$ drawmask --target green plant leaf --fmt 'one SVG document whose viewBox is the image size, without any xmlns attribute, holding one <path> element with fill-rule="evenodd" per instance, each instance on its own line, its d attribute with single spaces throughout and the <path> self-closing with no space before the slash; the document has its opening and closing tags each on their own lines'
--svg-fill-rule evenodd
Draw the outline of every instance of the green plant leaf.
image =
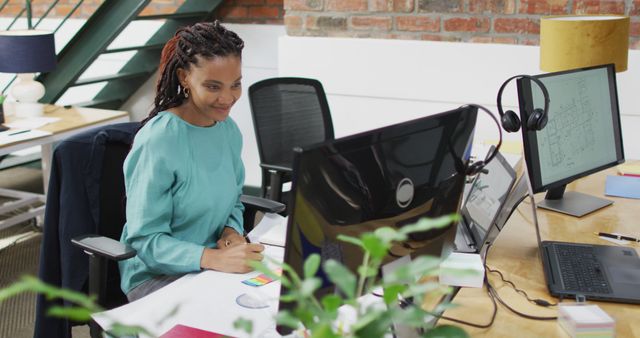
<svg viewBox="0 0 640 338">
<path fill-rule="evenodd" d="M 369 308 L 366 312 L 351 328 L 357 337 L 382 337 L 391 330 L 391 313 L 385 309 L 373 309 Z"/>
<path fill-rule="evenodd" d="M 444 294 L 444 290 L 440 284 L 436 282 L 423 282 L 425 283 L 411 284 L 408 289 L 403 292 L 403 297 L 411 297 L 416 295 L 420 295 L 437 290 Z"/>
<path fill-rule="evenodd" d="M 108 337 L 130 337 L 137 336 L 143 334 L 149 336 L 154 336 L 148 330 L 143 327 L 139 326 L 131 326 L 114 323 L 111 327 L 106 333 Z"/>
<path fill-rule="evenodd" d="M 257 271 L 262 273 L 271 278 L 272 279 L 276 280 L 280 278 L 280 275 L 274 271 L 261 261 L 249 261 L 248 263 L 250 267 Z"/>
<path fill-rule="evenodd" d="M 376 276 L 377 274 L 377 270 L 373 268 L 365 266 L 359 266 L 358 268 L 358 272 L 359 276 L 370 277 Z"/>
<path fill-rule="evenodd" d="M 47 300 L 52 300 L 61 298 L 77 305 L 82 308 L 84 308 L 90 313 L 102 311 L 101 307 L 96 304 L 93 297 L 87 296 L 86 294 L 66 289 L 62 289 L 45 283 L 34 277 L 30 276 L 23 276 L 21 279 L 8 287 L 0 290 L 0 303 L 23 292 L 31 292 L 43 294 Z M 70 315 L 80 315 L 75 311 L 71 311 Z M 55 310 L 63 312 L 67 310 Z"/>
<path fill-rule="evenodd" d="M 289 265 L 285 263 L 282 264 L 283 272 L 289 273 L 288 274 L 290 277 L 291 284 L 290 288 L 293 288 L 298 286 L 302 283 L 300 277 L 294 269 Z M 283 273 L 282 277 L 285 277 L 284 273 Z"/>
<path fill-rule="evenodd" d="M 301 296 L 305 298 L 307 297 L 311 297 L 316 290 L 321 286 L 321 280 L 318 278 L 312 277 L 314 278 L 309 278 L 302 281 L 299 292 Z"/>
<path fill-rule="evenodd" d="M 294 311 L 293 314 L 304 326 L 308 328 L 312 328 L 314 324 L 314 314 L 310 309 L 306 308 L 297 307 Z"/>
<path fill-rule="evenodd" d="M 292 302 L 300 300 L 301 298 L 298 293 L 291 293 L 290 291 L 290 293 L 282 295 L 281 295 L 279 299 L 285 302 Z"/>
<path fill-rule="evenodd" d="M 398 295 L 408 288 L 404 285 L 398 284 L 394 284 L 396 285 L 390 285 L 384 286 L 383 291 L 383 298 L 386 304 L 391 304 L 398 301 Z"/>
<path fill-rule="evenodd" d="M 244 317 L 240 317 L 233 322 L 233 328 L 238 329 L 250 334 L 253 332 L 253 324 L 252 320 L 243 318 Z"/>
<path fill-rule="evenodd" d="M 334 260 L 329 260 L 324 263 L 324 270 L 329 280 L 335 284 L 348 298 L 353 299 L 355 294 L 356 282 L 356 278 L 354 274 L 338 262 Z"/>
<path fill-rule="evenodd" d="M 322 303 L 325 311 L 331 313 L 337 312 L 337 310 L 342 304 L 342 300 L 338 295 L 330 294 L 331 295 L 327 295 L 322 298 Z"/>
<path fill-rule="evenodd" d="M 435 313 L 440 313 L 445 311 L 451 309 L 455 308 L 459 306 L 458 304 L 448 302 L 444 302 L 437 305 L 433 311 Z"/>
<path fill-rule="evenodd" d="M 423 337 L 428 338 L 438 338 L 442 337 L 453 338 L 468 338 L 469 336 L 462 328 L 451 325 L 440 325 L 430 330 L 423 335 Z"/>
<path fill-rule="evenodd" d="M 381 239 L 387 243 L 389 243 L 393 241 L 402 241 L 406 240 L 407 236 L 404 234 L 390 227 L 382 227 L 375 230 L 374 233 L 377 237 Z"/>
<path fill-rule="evenodd" d="M 456 213 L 451 215 L 447 215 L 436 218 L 422 218 L 417 222 L 413 224 L 404 226 L 399 229 L 400 233 L 407 235 L 417 232 L 421 232 L 430 230 L 435 229 L 443 228 L 459 220 L 459 217 Z"/>
<path fill-rule="evenodd" d="M 83 307 L 72 307 L 52 306 L 47 310 L 47 315 L 54 317 L 63 318 L 67 318 L 76 321 L 89 321 L 91 318 L 92 311 Z"/>
<path fill-rule="evenodd" d="M 375 235 L 370 233 L 366 233 L 361 236 L 364 249 L 370 254 L 373 259 L 380 260 L 386 256 L 389 248 L 388 242 L 386 243 L 381 239 Z"/>
<path fill-rule="evenodd" d="M 307 257 L 304 264 L 304 277 L 307 278 L 314 277 L 317 272 L 320 265 L 321 259 L 320 255 L 319 255 L 315 253 Z"/>
<path fill-rule="evenodd" d="M 286 326 L 293 329 L 296 329 L 300 327 L 300 321 L 287 310 L 280 310 L 275 317 L 276 322 L 277 324 Z"/>
<path fill-rule="evenodd" d="M 337 239 L 345 242 L 350 243 L 359 247 L 364 248 L 361 240 L 357 238 L 340 234 L 340 235 L 337 236 Z"/>
<path fill-rule="evenodd" d="M 414 258 L 411 263 L 407 265 L 411 268 L 410 269 L 409 273 L 415 276 L 419 277 L 426 272 L 431 271 L 438 270 L 441 262 L 441 260 L 439 257 L 424 255 Z"/>
<path fill-rule="evenodd" d="M 313 338 L 336 338 L 340 337 L 340 336 L 333 332 L 332 328 L 330 323 L 321 323 L 316 325 L 315 325 L 312 331 L 311 336 Z"/>
<path fill-rule="evenodd" d="M 393 321 L 399 323 L 415 328 L 420 327 L 424 327 L 429 324 L 427 324 L 427 317 L 431 315 L 426 312 L 419 307 L 414 305 L 403 308 L 393 313 Z"/>
</svg>

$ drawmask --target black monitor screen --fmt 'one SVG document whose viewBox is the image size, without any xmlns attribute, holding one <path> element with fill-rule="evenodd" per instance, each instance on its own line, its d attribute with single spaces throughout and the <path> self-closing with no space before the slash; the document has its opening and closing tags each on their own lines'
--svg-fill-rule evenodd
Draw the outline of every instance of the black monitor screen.
<svg viewBox="0 0 640 338">
<path fill-rule="evenodd" d="M 623 162 L 624 160 L 614 65 L 609 65 L 597 66 L 535 76 L 545 85 L 549 93 L 550 103 L 547 126 L 540 131 L 526 130 L 526 122 L 523 128 L 524 148 L 528 171 L 534 193 L 556 188 L 564 189 L 566 184 L 576 179 Z M 521 115 L 525 120 L 534 107 L 544 107 L 542 91 L 530 79 L 520 79 L 518 83 Z M 556 197 L 561 198 L 562 192 Z"/>
<path fill-rule="evenodd" d="M 614 66 L 609 65 L 541 75 L 536 77 L 547 87 L 550 98 L 550 106 L 547 126 L 541 131 L 524 131 L 525 154 L 532 161 L 527 161 L 530 176 L 535 192 L 543 191 L 548 188 L 567 183 L 575 179 L 613 165 L 619 164 L 623 156 Z M 535 107 L 544 107 L 542 92 L 527 80 L 522 80 L 521 93 L 521 112 L 531 112 L 531 101 Z"/>
<path fill-rule="evenodd" d="M 320 254 L 323 261 L 330 259 L 338 260 L 355 273 L 363 258 L 360 248 L 338 240 L 337 235 L 342 234 L 358 237 L 362 232 L 369 232 L 384 226 L 399 227 L 416 222 L 421 217 L 436 217 L 459 212 L 470 146 L 477 115 L 476 107 L 463 107 L 458 109 L 366 132 L 295 151 L 292 192 L 286 241 L 285 262 L 302 275 L 303 260 L 312 253 Z M 452 251 L 455 232 L 455 225 L 446 228 L 415 234 L 407 241 L 393 246 L 388 261 L 407 255 L 426 254 L 440 256 L 444 247 Z M 318 277 L 326 281 L 320 293 L 334 291 L 321 270 Z"/>
</svg>

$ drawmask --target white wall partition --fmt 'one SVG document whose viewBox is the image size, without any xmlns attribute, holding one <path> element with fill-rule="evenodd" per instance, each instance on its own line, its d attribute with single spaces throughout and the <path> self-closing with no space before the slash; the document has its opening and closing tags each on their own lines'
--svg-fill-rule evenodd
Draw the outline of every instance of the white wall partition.
<svg viewBox="0 0 640 338">
<path fill-rule="evenodd" d="M 279 75 L 284 76 L 301 76 L 317 78 L 322 82 L 327 93 L 337 136 L 342 136 L 454 108 L 466 103 L 479 103 L 497 113 L 495 105 L 497 91 L 504 80 L 516 74 L 539 74 L 539 47 L 533 46 L 462 43 L 422 41 L 337 38 L 299 37 L 283 36 L 279 42 Z M 640 159 L 640 134 L 636 131 L 640 125 L 640 97 L 637 93 L 640 88 L 640 51 L 631 50 L 629 54 L 629 70 L 618 74 L 618 88 L 626 157 L 630 159 Z M 480 115 L 477 136 L 479 140 L 497 139 L 497 131 L 488 118 Z M 504 93 L 505 108 L 517 108 L 517 96 L 515 81 Z M 520 140 L 520 134 L 505 134 L 505 139 Z"/>
<path fill-rule="evenodd" d="M 305 37 L 286 37 L 284 26 L 228 24 L 229 28 L 237 32 L 245 41 L 243 56 L 243 84 L 245 92 L 232 111 L 232 116 L 241 128 L 244 138 L 243 158 L 246 170 L 246 185 L 260 186 L 259 159 L 246 91 L 251 84 L 262 79 L 277 76 L 297 76 L 317 78 L 322 82 L 327 92 L 336 134 L 339 137 L 451 109 L 466 103 L 480 103 L 495 111 L 495 101 L 498 88 L 505 79 L 516 74 L 538 74 L 538 46 L 458 43 L 420 41 Z M 640 87 L 640 51 L 629 51 L 629 71 L 617 74 L 626 158 L 640 160 L 640 133 L 635 131 L 640 127 L 640 96 L 636 93 Z M 155 81 L 155 76 L 130 99 L 123 109 L 131 112 L 133 119 L 138 120 L 146 116 L 152 104 Z M 479 115 L 477 138 L 481 140 L 496 139 L 497 132 L 487 116 Z M 513 82 L 505 92 L 505 106 L 514 110 L 517 105 L 517 93 Z M 505 134 L 505 139 L 520 140 L 520 134 Z"/>
</svg>

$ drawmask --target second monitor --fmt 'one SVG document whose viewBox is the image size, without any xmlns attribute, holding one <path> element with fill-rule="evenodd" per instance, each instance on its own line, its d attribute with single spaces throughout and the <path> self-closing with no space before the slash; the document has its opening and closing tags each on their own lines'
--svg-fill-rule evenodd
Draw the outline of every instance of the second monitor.
<svg viewBox="0 0 640 338">
<path fill-rule="evenodd" d="M 529 178 L 535 193 L 547 191 L 545 199 L 538 206 L 579 217 L 613 203 L 608 200 L 575 192 L 565 192 L 566 185 L 577 179 L 623 162 L 624 158 L 614 64 L 611 64 L 534 76 L 547 87 L 550 100 L 548 123 L 544 129 L 539 131 L 523 129 L 524 150 Z M 517 81 L 521 114 L 525 114 L 542 105 L 543 99 L 541 91 L 535 86 L 531 87 L 531 80 L 524 78 Z M 525 121 L 527 116 L 521 116 Z"/>
</svg>

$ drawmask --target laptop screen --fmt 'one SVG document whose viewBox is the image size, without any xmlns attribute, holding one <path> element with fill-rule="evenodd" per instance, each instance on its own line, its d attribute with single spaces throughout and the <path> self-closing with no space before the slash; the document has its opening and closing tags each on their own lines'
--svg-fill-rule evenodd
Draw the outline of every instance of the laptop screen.
<svg viewBox="0 0 640 338">
<path fill-rule="evenodd" d="M 516 174 L 511 166 L 499 152 L 493 160 L 487 164 L 488 173 L 484 174 L 478 174 L 472 184 L 462 210 L 462 215 L 475 244 L 479 250 L 485 240 L 486 235 L 495 221 L 504 204 L 516 178 Z"/>
</svg>

